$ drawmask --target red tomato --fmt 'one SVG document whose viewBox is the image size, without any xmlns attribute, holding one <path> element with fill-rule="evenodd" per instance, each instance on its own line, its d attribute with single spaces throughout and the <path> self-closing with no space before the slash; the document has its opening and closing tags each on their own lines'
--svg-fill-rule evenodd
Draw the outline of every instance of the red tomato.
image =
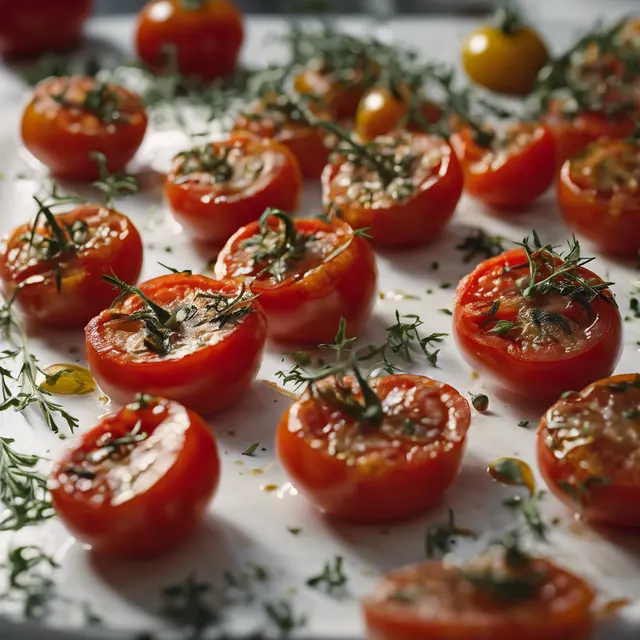
<svg viewBox="0 0 640 640">
<path fill-rule="evenodd" d="M 240 113 L 236 118 L 234 125 L 234 131 L 245 131 L 263 138 L 272 138 L 288 148 L 296 158 L 302 174 L 305 179 L 318 179 L 329 158 L 329 150 L 325 144 L 326 133 L 318 127 L 313 126 L 294 120 L 288 115 L 286 110 L 290 105 L 285 96 L 267 103 L 260 101 L 253 103 L 245 113 Z"/>
<path fill-rule="evenodd" d="M 455 337 L 459 348 L 472 366 L 493 376 L 501 385 L 518 393 L 543 399 L 554 399 L 568 389 L 579 388 L 612 372 L 620 357 L 622 346 L 622 323 L 619 311 L 609 290 L 597 275 L 572 261 L 569 265 L 545 248 L 534 250 L 531 259 L 535 269 L 534 288 L 527 293 L 531 284 L 530 267 L 524 249 L 515 249 L 483 262 L 460 282 L 456 291 L 453 316 Z M 546 290 L 542 281 L 552 283 L 553 289 Z M 590 299 L 594 286 L 599 292 Z M 563 269 L 567 269 L 567 275 L 561 275 Z M 569 295 L 575 286 L 575 296 Z"/>
<path fill-rule="evenodd" d="M 332 341 L 342 317 L 346 320 L 349 335 L 357 335 L 370 317 L 375 299 L 377 274 L 374 256 L 369 243 L 362 237 L 356 236 L 349 225 L 339 220 L 329 223 L 316 219 L 290 219 L 285 213 L 268 210 L 259 221 L 242 228 L 230 238 L 218 257 L 215 269 L 218 278 L 233 278 L 240 281 L 248 279 L 251 291 L 259 296 L 260 303 L 266 315 L 270 337 L 286 342 L 315 345 Z"/>
<path fill-rule="evenodd" d="M 597 246 L 600 251 L 633 257 L 638 255 L 640 248 L 640 148 L 636 142 L 612 140 L 594 143 L 581 152 L 565 162 L 562 168 L 558 188 L 558 204 L 568 226 Z"/>
<path fill-rule="evenodd" d="M 90 77 L 73 76 L 69 77 L 52 77 L 41 82 L 36 86 L 33 97 L 22 115 L 21 132 L 24 145 L 34 156 L 49 168 L 52 174 L 62 178 L 80 180 L 93 180 L 99 177 L 98 163 L 91 157 L 95 151 L 105 154 L 108 171 L 112 173 L 123 168 L 134 156 L 141 144 L 147 127 L 147 118 L 143 104 L 139 96 L 115 84 L 98 82 Z"/>
<path fill-rule="evenodd" d="M 552 492 L 572 509 L 591 522 L 623 527 L 640 528 L 640 468 L 638 464 L 640 433 L 640 374 L 626 374 L 613 376 L 593 383 L 581 391 L 568 393 L 547 411 L 541 420 L 537 434 L 538 463 L 543 477 Z"/>
<path fill-rule="evenodd" d="M 182 75 L 198 77 L 204 81 L 228 75 L 234 71 L 244 38 L 244 30 L 242 17 L 235 4 L 229 0 L 199 0 L 187 2 L 183 0 L 150 0 L 139 13 L 136 33 L 136 44 L 138 55 L 145 63 L 157 69 L 165 67 L 171 60 L 171 48 L 175 50 L 177 69 Z"/>
<path fill-rule="evenodd" d="M 58 227 L 56 231 L 39 215 L 35 225 L 34 242 L 30 242 L 34 223 L 21 225 L 13 230 L 0 244 L 0 276 L 5 297 L 10 298 L 15 294 L 18 307 L 27 318 L 49 326 L 62 327 L 82 327 L 91 318 L 110 304 L 115 297 L 114 289 L 102 280 L 102 274 L 113 271 L 126 282 L 133 283 L 138 279 L 142 265 L 143 247 L 138 231 L 128 218 L 115 210 L 96 204 L 83 204 L 69 212 L 53 216 Z"/>
<path fill-rule="evenodd" d="M 64 454 L 51 473 L 49 487 L 55 512 L 77 539 L 92 546 L 95 552 L 130 559 L 152 558 L 170 551 L 185 540 L 203 519 L 207 507 L 219 484 L 220 466 L 215 438 L 202 418 L 175 402 L 143 396 L 138 401 L 101 419 L 95 427 L 80 436 L 80 441 Z"/>
<path fill-rule="evenodd" d="M 469 404 L 458 392 L 447 384 L 416 375 L 391 375 L 370 380 L 369 384 L 383 407 L 377 423 L 355 417 L 339 407 L 346 401 L 362 403 L 362 392 L 354 377 L 330 378 L 309 390 L 285 412 L 277 430 L 276 442 L 279 459 L 296 487 L 315 505 L 330 516 L 354 523 L 367 524 L 400 520 L 421 514 L 437 503 L 459 473 L 470 416 Z"/>
<path fill-rule="evenodd" d="M 471 129 L 467 127 L 451 135 L 451 143 L 459 158 L 464 172 L 464 186 L 468 193 L 490 207 L 497 209 L 511 209 L 529 205 L 550 187 L 556 174 L 555 159 L 556 150 L 553 136 L 548 128 L 538 124 L 521 122 L 510 126 L 505 131 L 497 133 L 492 143 L 486 149 L 474 141 L 474 135 Z"/>
<path fill-rule="evenodd" d="M 85 21 L 91 12 L 92 0 L 30 0 L 23 2 L 16 0 L 10 0 L 2 4 L 2 20 L 0 20 L 0 54 L 7 56 L 38 56 L 48 51 L 64 50 L 72 46 L 79 38 Z"/>
<path fill-rule="evenodd" d="M 363 600 L 363 609 L 368 638 L 379 640 L 541 640 L 589 640 L 594 627 L 591 609 L 595 594 L 592 588 L 580 578 L 541 558 L 527 558 L 518 565 L 509 565 L 504 558 L 490 554 L 462 567 L 445 564 L 441 561 L 429 561 L 393 571 L 385 576 L 372 595 Z M 491 589 L 491 577 L 502 589 Z M 507 595 L 509 580 L 513 583 Z"/>
<path fill-rule="evenodd" d="M 86 345 L 88 365 L 102 390 L 115 402 L 125 405 L 139 392 L 167 397 L 203 414 L 211 414 L 230 405 L 249 388 L 259 369 L 266 337 L 266 323 L 260 307 L 233 283 L 213 280 L 204 276 L 182 273 L 158 277 L 140 284 L 140 290 L 147 299 L 163 310 L 162 317 L 137 295 L 132 294 L 91 320 L 86 329 Z"/>
<path fill-rule="evenodd" d="M 226 140 L 213 142 L 206 146 L 193 149 L 176 156 L 172 170 L 166 178 L 165 193 L 175 217 L 190 235 L 199 241 L 222 244 L 240 227 L 258 219 L 267 207 L 272 207 L 290 211 L 296 209 L 302 191 L 302 177 L 296 159 L 288 148 L 273 140 L 257 137 L 245 132 L 235 132 Z"/>
<path fill-rule="evenodd" d="M 382 246 L 410 246 L 423 244 L 433 239 L 444 227 L 453 214 L 462 192 L 463 178 L 459 162 L 446 141 L 434 135 L 395 131 L 392 135 L 375 139 L 376 149 L 368 152 L 368 160 L 354 154 L 348 156 L 336 154 L 322 174 L 323 197 L 325 204 L 334 206 L 354 229 L 367 228 L 374 244 Z M 380 164 L 385 170 L 385 175 L 381 175 Z"/>
<path fill-rule="evenodd" d="M 608 117 L 602 113 L 592 112 L 581 112 L 575 115 L 564 115 L 565 103 L 559 100 L 551 102 L 543 123 L 553 132 L 556 143 L 557 166 L 561 166 L 565 161 L 592 143 L 602 139 L 616 139 L 625 138 L 632 135 L 635 129 L 635 118 L 632 114 L 621 112 L 617 115 Z"/>
</svg>

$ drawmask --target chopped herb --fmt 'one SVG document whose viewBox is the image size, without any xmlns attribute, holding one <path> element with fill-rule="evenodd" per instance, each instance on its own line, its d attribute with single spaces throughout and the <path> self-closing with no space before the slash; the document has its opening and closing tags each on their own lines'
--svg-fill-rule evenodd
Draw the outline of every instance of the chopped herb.
<svg viewBox="0 0 640 640">
<path fill-rule="evenodd" d="M 180 270 L 169 266 L 160 262 L 156 263 L 170 272 L 174 274 L 176 274 L 189 276 L 193 275 L 191 270 Z"/>
<path fill-rule="evenodd" d="M 303 530 L 299 527 L 287 527 L 287 529 L 291 534 L 295 536 L 299 535 L 302 531 Z"/>
<path fill-rule="evenodd" d="M 191 574 L 181 583 L 165 587 L 162 592 L 163 598 L 162 614 L 173 623 L 180 627 L 185 628 L 193 632 L 193 638 L 200 638 L 202 633 L 206 628 L 220 620 L 220 615 L 206 600 L 212 589 L 211 583 L 199 582 L 195 574 Z"/>
<path fill-rule="evenodd" d="M 451 283 L 445 282 L 446 283 L 442 283 L 439 285 L 440 289 L 447 289 L 451 287 Z"/>
<path fill-rule="evenodd" d="M 452 316 L 453 314 L 451 310 L 446 308 L 441 308 L 437 310 L 441 311 L 440 312 L 445 314 L 446 315 Z"/>
<path fill-rule="evenodd" d="M 640 318 L 640 303 L 638 299 L 634 297 L 630 297 L 630 309 L 633 313 L 635 318 Z"/>
<path fill-rule="evenodd" d="M 469 530 L 460 528 L 455 525 L 453 510 L 449 509 L 448 522 L 434 526 L 428 528 L 425 539 L 425 552 L 427 558 L 434 558 L 436 550 L 444 554 L 448 553 L 456 536 L 475 538 L 475 534 Z"/>
<path fill-rule="evenodd" d="M 268 618 L 278 629 L 282 635 L 286 636 L 296 629 L 306 625 L 307 619 L 305 615 L 296 616 L 290 603 L 285 600 L 280 600 L 273 602 L 268 602 L 263 605 L 266 614 Z"/>
<path fill-rule="evenodd" d="M 440 266 L 439 262 L 435 261 L 431 263 L 431 270 L 438 270 Z"/>
<path fill-rule="evenodd" d="M 480 228 L 475 228 L 473 233 L 463 239 L 455 248 L 463 253 L 463 262 L 468 263 L 478 256 L 483 260 L 489 259 L 500 254 L 505 251 L 504 242 L 504 238 L 500 236 L 492 236 Z"/>
<path fill-rule="evenodd" d="M 528 428 L 529 424 L 530 426 L 530 421 L 526 420 L 520 420 L 517 424 L 518 427 L 524 428 Z"/>
<path fill-rule="evenodd" d="M 592 488 L 597 487 L 607 486 L 611 484 L 611 478 L 604 476 L 592 476 L 578 483 L 563 481 L 559 481 L 557 485 L 575 501 L 578 505 L 583 506 L 588 502 Z"/>
<path fill-rule="evenodd" d="M 259 448 L 260 444 L 258 441 L 254 442 L 245 449 L 242 453 L 242 455 L 252 457 L 254 456 L 256 451 Z"/>
<path fill-rule="evenodd" d="M 336 555 L 333 560 L 325 562 L 321 573 L 308 579 L 306 583 L 309 587 L 316 588 L 324 587 L 329 594 L 333 594 L 334 590 L 343 588 L 347 582 L 347 578 L 343 571 L 343 560 L 342 556 Z"/>
<path fill-rule="evenodd" d="M 499 320 L 488 332 L 497 335 L 504 335 L 508 333 L 520 325 L 514 322 L 505 320 Z"/>
</svg>

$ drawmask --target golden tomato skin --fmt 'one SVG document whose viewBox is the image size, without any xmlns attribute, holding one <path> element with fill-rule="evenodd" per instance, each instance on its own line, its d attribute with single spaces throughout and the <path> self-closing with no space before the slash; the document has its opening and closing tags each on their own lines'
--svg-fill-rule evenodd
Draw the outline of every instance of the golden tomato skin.
<svg viewBox="0 0 640 640">
<path fill-rule="evenodd" d="M 462 64 L 467 75 L 475 83 L 495 92 L 512 95 L 526 95 L 531 92 L 539 71 L 547 61 L 549 56 L 548 50 L 544 42 L 534 29 L 526 26 L 517 27 L 512 33 L 506 33 L 499 28 L 488 24 L 473 31 L 463 43 L 462 54 Z"/>
</svg>

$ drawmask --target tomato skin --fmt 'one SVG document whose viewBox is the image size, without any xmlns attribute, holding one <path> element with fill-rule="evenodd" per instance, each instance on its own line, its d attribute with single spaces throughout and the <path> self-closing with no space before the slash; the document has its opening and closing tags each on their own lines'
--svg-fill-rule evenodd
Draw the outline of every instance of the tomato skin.
<svg viewBox="0 0 640 640">
<path fill-rule="evenodd" d="M 473 290 L 477 289 L 479 279 L 496 268 L 526 263 L 526 256 L 523 249 L 514 249 L 481 263 L 476 269 L 461 280 L 456 290 L 453 314 L 453 334 L 459 350 L 473 368 L 494 378 L 496 382 L 507 389 L 523 395 L 535 394 L 537 398 L 555 400 L 560 394 L 569 389 L 581 388 L 593 381 L 611 374 L 622 353 L 622 321 L 618 308 L 600 299 L 593 300 L 592 309 L 600 326 L 599 335 L 589 346 L 564 357 L 528 359 L 519 354 L 509 353 L 506 348 L 505 341 L 498 336 L 479 333 L 477 325 L 465 311 L 465 305 Z M 587 269 L 580 269 L 585 277 L 600 279 Z"/>
<path fill-rule="evenodd" d="M 557 187 L 558 204 L 566 224 L 579 235 L 585 237 L 601 251 L 620 256 L 635 257 L 640 249 L 640 204 L 636 193 L 601 193 L 594 184 L 591 188 L 575 182 L 572 176 L 572 158 L 563 165 Z M 606 149 L 613 155 L 626 144 L 622 141 L 600 141 L 587 148 L 583 153 L 588 154 L 597 150 Z"/>
<path fill-rule="evenodd" d="M 51 473 L 49 484 L 53 505 L 58 516 L 77 539 L 91 546 L 95 553 L 135 560 L 152 558 L 167 553 L 185 541 L 203 519 L 208 505 L 218 486 L 220 467 L 216 441 L 208 426 L 200 416 L 175 402 L 153 399 L 149 408 L 130 405 L 101 419 L 97 425 L 82 435 L 58 462 Z M 82 464 L 88 454 L 97 448 L 105 439 L 126 437 L 139 422 L 139 429 L 148 435 L 147 439 L 135 445 L 135 449 L 146 449 L 146 461 L 141 460 L 143 453 L 133 467 L 141 476 L 157 474 L 145 482 L 132 483 L 125 478 L 96 468 L 94 480 L 79 479 L 65 469 Z M 115 461 L 116 470 L 124 464 Z"/>
<path fill-rule="evenodd" d="M 545 43 L 533 29 L 525 26 L 518 28 L 514 34 L 505 34 L 501 30 L 490 25 L 486 25 L 472 32 L 463 44 L 462 55 L 462 62 L 465 72 L 472 81 L 495 92 L 513 95 L 527 95 L 533 88 L 538 72 L 546 62 L 549 55 Z"/>
<path fill-rule="evenodd" d="M 254 302 L 254 310 L 229 335 L 216 344 L 198 348 L 191 352 L 177 357 L 141 362 L 133 362 L 125 349 L 115 350 L 112 337 L 104 327 L 114 316 L 114 310 L 108 308 L 91 320 L 85 329 L 87 359 L 88 365 L 100 387 L 115 403 L 122 404 L 129 402 L 140 392 L 170 398 L 203 415 L 209 415 L 230 406 L 250 387 L 259 369 L 266 339 L 266 322 L 260 307 Z M 197 275 L 172 274 L 155 278 L 140 284 L 139 288 L 154 301 L 165 304 L 178 300 L 196 289 L 204 292 L 237 294 L 237 286 L 230 282 L 217 281 Z M 142 302 L 136 299 L 127 309 L 142 308 Z"/>
<path fill-rule="evenodd" d="M 57 51 L 66 49 L 74 45 L 80 36 L 84 23 L 91 13 L 92 0 L 58 0 L 54 2 L 47 0 L 29 0 L 29 2 L 8 2 L 3 4 L 0 26 L 0 55 L 11 57 L 36 57 L 48 51 Z"/>
<path fill-rule="evenodd" d="M 293 212 L 297 207 L 302 192 L 302 176 L 295 157 L 288 148 L 274 140 L 259 138 L 246 132 L 235 132 L 227 140 L 210 143 L 215 149 L 236 148 L 242 154 L 269 155 L 278 159 L 268 176 L 260 176 L 261 182 L 257 188 L 254 181 L 250 187 L 227 193 L 223 183 L 211 182 L 204 173 L 191 173 L 191 178 L 184 181 L 175 168 L 168 175 L 165 182 L 165 194 L 174 216 L 189 235 L 201 242 L 223 245 L 238 228 L 258 219 L 267 207 L 271 207 Z"/>
<path fill-rule="evenodd" d="M 353 230 L 344 222 L 337 220 L 329 224 L 316 219 L 294 219 L 296 232 L 309 234 L 335 229 L 348 238 L 348 246 L 338 254 L 299 277 L 291 277 L 278 284 L 257 278 L 248 284 L 252 292 L 260 296 L 259 300 L 267 319 L 268 334 L 273 339 L 297 344 L 314 345 L 333 340 L 341 318 L 346 319 L 348 335 L 357 335 L 369 319 L 375 302 L 377 271 L 373 252 L 368 242 L 362 237 L 353 235 Z M 246 263 L 235 258 L 243 241 L 259 233 L 259 222 L 253 222 L 233 235 L 219 254 L 215 267 L 216 277 L 221 278 L 233 277 L 233 270 Z M 239 275 L 238 280 L 245 279 Z"/>
<path fill-rule="evenodd" d="M 166 45 L 174 45 L 177 57 L 177 66 L 180 73 L 187 76 L 195 76 L 203 80 L 211 80 L 228 75 L 234 71 L 244 38 L 244 28 L 242 16 L 234 3 L 229 0 L 208 0 L 197 8 L 186 8 L 180 0 L 151 0 L 140 10 L 136 31 L 136 47 L 139 58 L 153 68 L 160 69 L 166 64 Z"/>
<path fill-rule="evenodd" d="M 640 483 L 636 469 L 627 470 L 623 465 L 606 465 L 605 455 L 599 452 L 600 444 L 597 440 L 583 445 L 562 456 L 556 456 L 548 441 L 551 431 L 549 426 L 551 411 L 564 401 L 560 400 L 543 415 L 537 429 L 537 455 L 538 465 L 542 476 L 552 493 L 571 510 L 576 512 L 589 523 L 625 528 L 640 528 Z M 606 484 L 592 484 L 585 492 L 580 492 L 579 502 L 566 490 L 567 486 L 575 485 L 575 480 L 583 481 L 591 476 L 587 463 L 582 462 L 578 449 L 595 449 L 594 457 L 608 480 Z M 585 396 L 596 387 L 635 381 L 638 374 L 623 374 L 609 377 L 595 382 L 580 392 L 580 396 Z"/>
<path fill-rule="evenodd" d="M 437 502 L 459 473 L 470 416 L 469 404 L 457 391 L 448 385 L 422 376 L 408 375 L 392 375 L 377 379 L 376 393 L 380 396 L 394 389 L 439 389 L 449 410 L 451 430 L 457 433 L 432 456 L 425 452 L 416 454 L 408 460 L 390 453 L 388 461 L 382 453 L 377 465 L 351 464 L 338 456 L 329 454 L 325 447 L 312 445 L 310 420 L 318 426 L 326 422 L 327 416 L 315 404 L 314 400 L 304 396 L 290 407 L 282 417 L 276 433 L 276 447 L 278 456 L 285 470 L 295 486 L 316 506 L 332 518 L 356 524 L 370 524 L 402 520 L 422 514 Z M 323 440 L 329 436 L 317 435 Z"/>
<path fill-rule="evenodd" d="M 460 160 L 464 174 L 465 191 L 491 208 L 505 210 L 527 206 L 540 196 L 551 186 L 556 174 L 555 163 L 556 150 L 554 137 L 546 126 L 522 124 L 516 126 L 515 132 L 521 130 L 533 136 L 524 146 L 512 152 L 507 149 L 508 157 L 496 168 L 485 161 L 487 152 L 474 142 L 472 130 L 466 128 L 452 134 L 450 141 Z"/>
<path fill-rule="evenodd" d="M 108 170 L 112 173 L 121 169 L 133 158 L 141 144 L 147 128 L 147 118 L 144 106 L 139 96 L 117 85 L 108 85 L 120 101 L 120 111 L 126 116 L 126 121 L 120 120 L 106 124 L 95 115 L 80 107 L 63 105 L 53 99 L 52 95 L 61 94 L 68 86 L 68 92 L 83 97 L 97 85 L 94 78 L 78 76 L 45 79 L 36 86 L 33 96 L 22 116 L 21 127 L 22 139 L 27 149 L 57 177 L 72 180 L 90 181 L 99 178 L 99 164 L 90 156 L 94 152 L 101 152 L 106 156 Z"/>
<path fill-rule="evenodd" d="M 143 247 L 139 232 L 127 217 L 117 211 L 95 204 L 84 204 L 67 213 L 59 214 L 56 218 L 71 225 L 78 220 L 86 222 L 94 232 L 93 239 L 73 255 L 62 259 L 45 261 L 35 259 L 29 248 L 28 239 L 32 229 L 32 224 L 20 225 L 0 242 L 0 276 L 3 293 L 8 300 L 20 286 L 16 299 L 17 307 L 29 320 L 52 327 L 65 328 L 83 327 L 88 320 L 108 306 L 116 296 L 112 287 L 102 280 L 102 274 L 112 270 L 127 283 L 135 283 L 141 271 L 143 256 Z M 61 268 L 61 291 L 57 290 L 54 267 L 57 263 Z"/>
<path fill-rule="evenodd" d="M 337 184 L 341 169 L 347 163 L 341 156 L 337 156 L 325 167 L 322 176 L 323 199 L 326 204 L 335 203 L 340 212 L 341 217 L 355 229 L 367 228 L 373 245 L 385 247 L 407 247 L 423 245 L 434 239 L 446 225 L 454 212 L 462 192 L 463 176 L 459 161 L 449 145 L 443 139 L 432 135 L 415 133 L 411 135 L 413 143 L 424 151 L 438 149 L 442 157 L 438 170 L 413 189 L 412 194 L 404 200 L 395 204 L 372 207 L 361 204 L 345 195 L 346 189 Z"/>
<path fill-rule="evenodd" d="M 461 577 L 461 568 L 438 561 L 427 561 L 395 570 L 386 575 L 373 594 L 363 599 L 362 606 L 368 637 L 372 640 L 497 640 L 539 640 L 543 638 L 553 640 L 588 640 L 594 628 L 590 607 L 595 597 L 593 589 L 580 578 L 541 558 L 533 558 L 531 562 L 531 570 L 546 575 L 544 587 L 546 593 L 533 599 L 513 602 L 494 601 L 479 593 Z M 412 586 L 423 583 L 428 595 L 418 594 L 415 602 L 403 602 L 393 598 L 393 594 L 411 591 Z"/>
</svg>

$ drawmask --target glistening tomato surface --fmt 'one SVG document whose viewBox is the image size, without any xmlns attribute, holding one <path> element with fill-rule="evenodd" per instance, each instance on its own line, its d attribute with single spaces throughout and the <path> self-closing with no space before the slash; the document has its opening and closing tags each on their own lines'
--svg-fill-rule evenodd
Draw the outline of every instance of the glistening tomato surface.
<svg viewBox="0 0 640 640">
<path fill-rule="evenodd" d="M 8 299 L 17 291 L 16 303 L 26 317 L 39 323 L 59 327 L 83 327 L 88 320 L 108 306 L 115 297 L 114 289 L 102 280 L 102 274 L 112 271 L 125 281 L 131 283 L 137 281 L 142 265 L 143 247 L 138 231 L 128 218 L 115 210 L 96 204 L 85 204 L 67 213 L 54 216 L 62 235 L 57 237 L 43 217 L 39 216 L 33 241 L 30 241 L 33 224 L 22 225 L 13 230 L 0 244 L 0 275 L 4 294 Z"/>
<path fill-rule="evenodd" d="M 375 154 L 383 165 L 387 167 L 388 176 L 383 176 L 372 162 L 363 162 L 355 155 L 347 157 L 336 154 L 334 159 L 325 169 L 322 176 L 323 198 L 325 204 L 332 204 L 340 211 L 340 215 L 355 229 L 367 228 L 374 244 L 382 246 L 409 246 L 423 244 L 433 239 L 444 227 L 454 212 L 462 191 L 463 177 L 458 159 L 446 141 L 434 135 L 403 132 L 395 132 L 391 135 L 377 138 Z"/>
<path fill-rule="evenodd" d="M 141 284 L 140 292 L 165 311 L 161 317 L 138 295 L 130 295 L 111 308 L 92 319 L 86 328 L 86 345 L 88 365 L 102 390 L 114 401 L 121 404 L 131 401 L 138 392 L 167 397 L 203 414 L 210 414 L 232 404 L 249 387 L 258 371 L 266 338 L 266 321 L 258 305 L 232 282 L 217 281 L 198 275 L 173 274 L 152 279 Z"/>
<path fill-rule="evenodd" d="M 79 442 L 63 455 L 50 474 L 49 487 L 56 514 L 79 540 L 92 546 L 95 552 L 130 559 L 151 558 L 170 551 L 185 540 L 199 524 L 218 485 L 220 468 L 216 442 L 206 423 L 196 414 L 175 402 L 143 396 L 140 400 L 104 418 L 92 429 L 82 434 Z"/>
<path fill-rule="evenodd" d="M 342 317 L 346 320 L 349 335 L 356 335 L 370 317 L 375 298 L 377 276 L 374 255 L 368 242 L 362 237 L 356 236 L 349 225 L 339 219 L 329 223 L 316 219 L 289 219 L 284 213 L 277 216 L 267 216 L 239 230 L 227 243 L 219 255 L 215 269 L 217 277 L 246 280 L 251 291 L 256 294 L 265 313 L 270 337 L 287 342 L 315 345 L 332 341 Z"/>
<path fill-rule="evenodd" d="M 392 375 L 368 381 L 382 404 L 382 422 L 374 425 L 355 419 L 332 402 L 332 396 L 344 397 L 344 389 L 362 401 L 361 392 L 354 378 L 345 377 L 339 384 L 335 377 L 320 383 L 317 390 L 309 390 L 287 410 L 280 423 L 276 435 L 277 452 L 282 465 L 296 487 L 315 505 L 328 515 L 346 521 L 363 524 L 400 520 L 421 514 L 434 505 L 458 475 L 470 420 L 470 410 L 467 401 L 449 385 L 422 376 L 408 375 Z"/>
<path fill-rule="evenodd" d="M 244 30 L 242 17 L 232 0 L 202 0 L 187 2 L 183 0 L 152 0 L 144 6 L 139 15 L 136 33 L 136 46 L 139 58 L 152 67 L 163 68 L 171 59 L 168 52 L 174 49 L 178 72 L 186 76 L 196 76 L 205 81 L 230 74 L 235 68 L 244 37 Z"/>
<path fill-rule="evenodd" d="M 509 566 L 502 557 L 489 555 L 462 567 L 431 561 L 393 571 L 385 576 L 372 595 L 363 600 L 363 611 L 369 638 L 377 640 L 540 640 L 588 640 L 594 627 L 590 609 L 596 593 L 582 579 L 541 558 L 527 558 L 518 566 Z M 490 587 L 492 578 L 497 586 L 494 592 Z M 497 590 L 503 584 L 503 597 Z"/>
<path fill-rule="evenodd" d="M 558 188 L 558 205 L 568 226 L 580 235 L 585 237 L 602 251 L 634 258 L 640 249 L 640 147 L 637 142 L 621 141 L 602 141 L 594 143 L 565 163 L 562 168 Z"/>
<path fill-rule="evenodd" d="M 302 177 L 296 159 L 288 148 L 272 139 L 258 137 L 246 132 L 236 132 L 227 139 L 181 153 L 175 158 L 173 166 L 165 181 L 165 193 L 174 215 L 187 232 L 199 241 L 222 244 L 240 227 L 258 219 L 267 207 L 271 207 L 291 211 L 296 209 L 302 191 Z"/>
<path fill-rule="evenodd" d="M 579 265 L 574 265 L 566 278 L 560 274 L 562 261 L 545 250 L 531 252 L 535 272 L 531 292 L 527 293 L 532 283 L 527 255 L 523 249 L 514 249 L 482 263 L 459 283 L 456 293 L 453 314 L 455 339 L 461 352 L 473 367 L 489 374 L 503 386 L 518 393 L 541 399 L 555 399 L 567 389 L 580 388 L 611 373 L 618 361 L 622 348 L 622 320 L 610 292 L 596 274 Z M 571 287 L 578 286 L 575 277 L 584 283 L 582 294 Z M 593 286 L 599 293 L 589 302 Z"/>
<path fill-rule="evenodd" d="M 466 128 L 451 135 L 451 143 L 459 158 L 464 172 L 464 186 L 468 193 L 490 207 L 498 209 L 508 209 L 526 206 L 543 194 L 551 185 L 556 173 L 555 160 L 556 150 L 553 135 L 546 127 L 532 123 L 517 123 L 497 133 L 494 139 L 486 149 L 474 141 L 472 129 Z"/>
<path fill-rule="evenodd" d="M 37 56 L 45 52 L 67 49 L 73 45 L 79 37 L 84 23 L 91 11 L 92 0 L 85 0 L 29 0 L 29 2 L 3 2 L 0 26 L 0 54 L 8 56 Z"/>
<path fill-rule="evenodd" d="M 540 422 L 537 434 L 538 463 L 543 477 L 551 490 L 557 497 L 590 522 L 623 527 L 640 527 L 640 398 L 640 374 L 624 374 L 600 380 L 579 392 L 568 393 L 547 411 Z"/>
<path fill-rule="evenodd" d="M 106 158 L 107 169 L 112 173 L 123 168 L 132 159 L 143 140 L 147 125 L 147 118 L 143 104 L 139 96 L 115 84 L 99 82 L 91 77 L 74 76 L 70 77 L 55 77 L 44 80 L 36 86 L 33 96 L 22 117 L 21 130 L 22 138 L 26 148 L 56 176 L 76 180 L 93 180 L 99 177 L 98 163 L 92 157 L 93 152 L 101 152 Z"/>
</svg>

